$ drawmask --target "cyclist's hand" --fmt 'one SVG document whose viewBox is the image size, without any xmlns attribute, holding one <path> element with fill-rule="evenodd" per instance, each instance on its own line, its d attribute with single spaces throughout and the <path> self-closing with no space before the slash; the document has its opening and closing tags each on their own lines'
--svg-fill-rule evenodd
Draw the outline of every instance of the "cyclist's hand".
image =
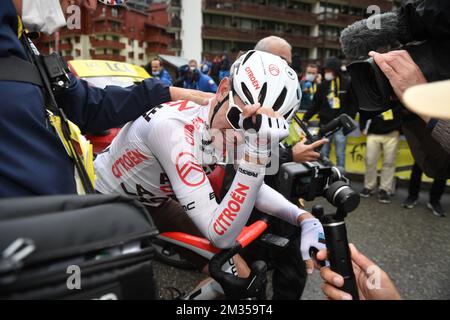
<svg viewBox="0 0 450 320">
<path fill-rule="evenodd" d="M 294 161 L 299 163 L 311 161 L 316 161 L 319 159 L 320 155 L 319 153 L 314 150 L 316 149 L 327 143 L 328 143 L 328 139 L 322 139 L 313 143 L 309 145 L 305 144 L 307 140 L 306 137 L 299 142 L 292 148 L 293 158 Z"/>
<path fill-rule="evenodd" d="M 215 97 L 215 94 L 200 91 L 196 90 L 180 88 L 176 87 L 169 87 L 170 95 L 172 101 L 181 100 L 188 100 L 193 102 L 204 106 L 208 105 L 211 98 Z"/>
<path fill-rule="evenodd" d="M 255 109 L 255 106 L 246 106 L 240 116 L 239 127 L 244 130 L 244 134 L 246 143 L 246 154 L 249 158 L 258 159 L 258 163 L 262 164 L 266 164 L 270 161 L 271 149 L 278 148 L 278 142 L 288 136 L 289 125 L 286 120 L 281 115 L 269 108 L 259 108 Z M 249 111 L 245 112 L 247 108 Z"/>
<path fill-rule="evenodd" d="M 302 257 L 306 264 L 308 274 L 312 274 L 314 269 L 314 264 L 313 257 L 310 256 L 310 248 L 313 247 L 319 250 L 325 249 L 326 247 L 324 243 L 325 238 L 323 228 L 319 220 L 315 218 L 309 213 L 304 213 L 298 218 L 301 220 L 300 224 L 301 230 L 301 253 Z"/>
<path fill-rule="evenodd" d="M 357 250 L 353 244 L 349 244 L 354 271 L 360 299 L 369 300 L 397 300 L 402 299 L 395 286 L 387 274 L 382 270 L 373 262 Z M 351 295 L 340 290 L 338 288 L 343 286 L 344 282 L 343 277 L 333 271 L 328 267 L 322 267 L 320 270 L 320 274 L 325 283 L 322 286 L 322 290 L 329 299 L 336 300 L 348 300 L 352 299 Z M 317 259 L 322 260 L 327 260 L 327 253 L 325 249 L 317 253 Z"/>
</svg>

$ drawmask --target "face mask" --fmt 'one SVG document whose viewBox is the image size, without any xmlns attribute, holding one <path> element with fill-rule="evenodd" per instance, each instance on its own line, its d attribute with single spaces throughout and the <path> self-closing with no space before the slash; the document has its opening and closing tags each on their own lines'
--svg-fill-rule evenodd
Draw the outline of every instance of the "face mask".
<svg viewBox="0 0 450 320">
<path fill-rule="evenodd" d="M 160 71 L 155 71 L 157 72 L 152 72 L 152 76 L 159 76 L 160 75 Z"/>
<path fill-rule="evenodd" d="M 57 30 L 57 29 L 66 25 L 66 21 L 59 0 L 23 0 L 22 11 L 22 18 L 23 24 L 29 31 L 38 32 L 43 32 L 47 34 L 51 34 Z"/>
<path fill-rule="evenodd" d="M 307 80 L 305 81 L 313 82 L 315 79 L 315 75 L 310 73 L 307 73 L 305 79 Z"/>
<path fill-rule="evenodd" d="M 190 67 L 190 69 L 193 73 L 196 69 L 195 67 Z"/>
<path fill-rule="evenodd" d="M 333 73 L 325 73 L 325 80 L 330 81 L 334 79 L 334 77 Z"/>
</svg>

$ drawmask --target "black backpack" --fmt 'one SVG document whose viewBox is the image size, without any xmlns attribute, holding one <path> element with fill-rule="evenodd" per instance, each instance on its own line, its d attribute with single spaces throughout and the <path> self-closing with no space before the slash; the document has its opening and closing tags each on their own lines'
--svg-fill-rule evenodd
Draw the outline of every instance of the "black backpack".
<svg viewBox="0 0 450 320">
<path fill-rule="evenodd" d="M 152 220 L 143 206 L 133 199 L 114 195 L 89 195 L 85 196 L 51 196 L 0 200 L 0 299 L 157 299 L 152 263 L 153 251 L 150 240 L 158 233 Z"/>
</svg>

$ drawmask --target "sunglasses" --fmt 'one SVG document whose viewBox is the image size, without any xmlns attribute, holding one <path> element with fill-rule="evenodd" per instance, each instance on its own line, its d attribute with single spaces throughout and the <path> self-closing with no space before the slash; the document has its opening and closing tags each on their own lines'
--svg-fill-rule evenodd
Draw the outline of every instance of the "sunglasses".
<svg viewBox="0 0 450 320">
<path fill-rule="evenodd" d="M 243 111 L 234 101 L 233 91 L 232 89 L 229 93 L 229 106 L 228 110 L 226 114 L 226 118 L 228 122 L 234 130 L 240 130 L 239 126 L 239 122 L 240 116 Z"/>
</svg>

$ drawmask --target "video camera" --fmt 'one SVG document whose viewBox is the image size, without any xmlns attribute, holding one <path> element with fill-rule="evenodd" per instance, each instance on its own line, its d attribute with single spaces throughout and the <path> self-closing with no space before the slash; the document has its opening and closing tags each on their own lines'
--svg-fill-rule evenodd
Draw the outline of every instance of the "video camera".
<svg viewBox="0 0 450 320">
<path fill-rule="evenodd" d="M 444 14 L 450 11 L 450 4 L 445 1 L 437 2 L 429 1 L 418 4 L 410 2 L 404 5 L 397 11 L 374 15 L 367 19 L 358 21 L 344 29 L 341 34 L 341 39 L 342 50 L 346 57 L 357 60 L 346 67 L 351 77 L 351 87 L 360 110 L 375 115 L 379 114 L 392 108 L 398 101 L 390 82 L 372 58 L 367 59 L 368 52 L 385 48 L 396 48 L 407 51 L 429 82 L 444 80 L 450 77 L 450 63 L 447 55 L 450 49 L 450 45 L 447 40 L 450 33 L 450 26 Z"/>
<path fill-rule="evenodd" d="M 327 159 L 322 156 L 319 161 L 314 162 L 298 163 L 292 162 L 283 164 L 280 169 L 280 193 L 293 203 L 297 203 L 299 198 L 303 199 L 307 201 L 311 201 L 320 196 L 325 197 L 330 203 L 336 207 L 341 207 L 347 212 L 353 211 L 359 204 L 359 195 L 350 187 L 348 179 Z M 356 124 L 347 114 L 343 114 L 326 125 L 321 127 L 317 135 L 312 135 L 305 123 L 296 116 L 293 118 L 304 132 L 307 139 L 307 143 L 312 143 L 324 137 L 328 137 L 337 131 L 342 129 L 346 136 L 356 128 Z"/>
</svg>

